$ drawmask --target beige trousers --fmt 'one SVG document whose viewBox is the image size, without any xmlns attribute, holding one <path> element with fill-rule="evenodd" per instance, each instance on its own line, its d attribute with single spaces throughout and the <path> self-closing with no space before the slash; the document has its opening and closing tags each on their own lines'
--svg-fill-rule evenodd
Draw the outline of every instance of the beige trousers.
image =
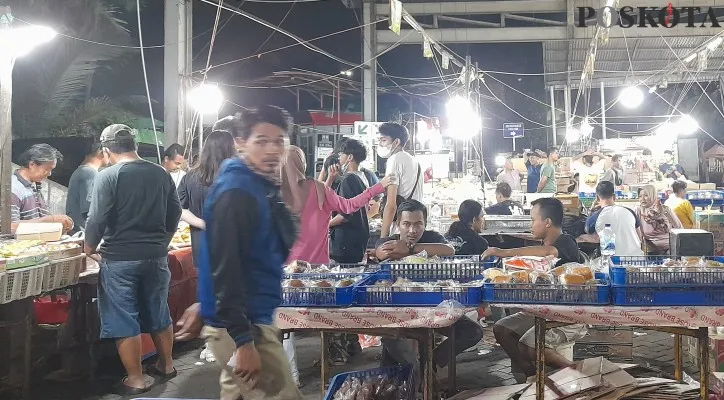
<svg viewBox="0 0 724 400">
<path fill-rule="evenodd" d="M 220 400 L 255 400 L 259 399 L 278 400 L 301 400 L 302 396 L 292 378 L 289 363 L 280 340 L 280 333 L 278 329 L 269 325 L 253 325 L 252 332 L 255 346 L 259 354 L 262 366 L 260 375 L 253 387 L 237 378 L 234 374 L 231 367 L 227 365 L 236 348 L 234 341 L 225 329 L 208 326 L 203 327 L 202 335 L 205 339 L 208 347 L 222 368 L 220 379 L 221 393 Z"/>
</svg>

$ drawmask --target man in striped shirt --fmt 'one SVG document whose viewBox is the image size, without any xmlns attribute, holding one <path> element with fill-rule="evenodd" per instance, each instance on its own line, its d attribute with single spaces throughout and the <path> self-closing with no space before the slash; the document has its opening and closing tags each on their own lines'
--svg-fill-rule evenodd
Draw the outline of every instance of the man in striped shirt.
<svg viewBox="0 0 724 400">
<path fill-rule="evenodd" d="M 62 154 L 54 148 L 46 144 L 37 144 L 32 146 L 20 155 L 17 160 L 20 167 L 11 177 L 11 189 L 12 193 L 11 208 L 11 228 L 14 233 L 20 221 L 39 223 L 46 223 L 57 222 L 62 223 L 64 232 L 70 230 L 73 226 L 72 219 L 65 215 L 50 215 L 47 204 L 40 191 L 42 181 L 49 177 L 56 166 L 58 160 L 62 160 Z"/>
</svg>

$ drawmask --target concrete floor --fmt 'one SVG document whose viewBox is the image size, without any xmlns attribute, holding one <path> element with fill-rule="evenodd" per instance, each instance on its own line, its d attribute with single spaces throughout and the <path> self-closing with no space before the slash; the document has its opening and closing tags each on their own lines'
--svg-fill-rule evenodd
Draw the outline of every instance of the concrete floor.
<svg viewBox="0 0 724 400">
<path fill-rule="evenodd" d="M 218 399 L 218 381 L 219 369 L 212 363 L 202 362 L 199 357 L 201 342 L 197 341 L 178 346 L 175 350 L 176 367 L 180 375 L 171 381 L 155 387 L 143 397 L 150 398 L 201 399 Z M 487 328 L 485 338 L 477 347 L 459 356 L 457 367 L 458 390 L 514 384 L 510 371 L 510 361 L 502 350 L 495 344 L 491 331 Z M 116 360 L 101 363 L 96 382 L 82 381 L 61 383 L 39 382 L 33 387 L 33 400 L 127 400 L 135 397 L 125 397 L 114 394 L 113 385 L 122 377 L 122 370 Z M 673 369 L 673 340 L 670 335 L 651 331 L 636 330 L 646 335 L 637 335 L 634 340 L 633 354 L 635 362 L 671 373 Z M 322 399 L 319 363 L 320 335 L 311 333 L 297 336 L 297 354 L 301 380 L 304 386 L 301 390 L 306 400 Z M 368 348 L 346 366 L 333 369 L 333 373 L 373 368 L 379 365 L 380 348 Z M 447 369 L 438 370 L 438 378 L 442 389 L 447 387 Z M 696 367 L 686 362 L 685 367 L 687 372 L 696 377 Z"/>
</svg>

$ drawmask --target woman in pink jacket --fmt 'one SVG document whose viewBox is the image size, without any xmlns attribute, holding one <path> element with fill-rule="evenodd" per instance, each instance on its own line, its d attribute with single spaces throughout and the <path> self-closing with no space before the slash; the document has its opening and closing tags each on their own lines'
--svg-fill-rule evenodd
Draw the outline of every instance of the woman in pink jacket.
<svg viewBox="0 0 724 400">
<path fill-rule="evenodd" d="M 287 262 L 298 260 L 306 261 L 311 264 L 326 264 L 330 262 L 329 253 L 329 242 L 328 227 L 332 212 L 350 214 L 366 206 L 370 199 L 384 192 L 385 188 L 392 182 L 392 177 L 388 176 L 356 197 L 349 199 L 339 196 L 330 188 L 315 179 L 305 177 L 306 163 L 303 151 L 295 146 L 290 146 L 284 163 L 282 167 L 282 181 L 281 190 L 283 200 L 301 220 L 298 238 L 291 250 Z"/>
</svg>

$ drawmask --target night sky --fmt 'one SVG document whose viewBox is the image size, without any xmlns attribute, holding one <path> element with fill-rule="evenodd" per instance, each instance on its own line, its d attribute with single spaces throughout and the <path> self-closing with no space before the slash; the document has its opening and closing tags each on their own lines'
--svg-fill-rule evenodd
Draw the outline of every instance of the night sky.
<svg viewBox="0 0 724 400">
<path fill-rule="evenodd" d="M 279 24 L 289 11 L 281 27 L 304 39 L 309 39 L 357 26 L 362 19 L 361 10 L 348 9 L 338 0 L 313 2 L 270 4 L 271 3 L 229 2 L 274 24 Z M 294 68 L 329 74 L 337 74 L 348 67 L 301 46 L 296 46 L 233 64 L 211 69 L 207 78 L 213 82 L 239 84 L 251 79 Z M 260 48 L 273 31 L 239 15 L 235 15 L 217 35 L 211 59 L 211 66 L 296 43 L 291 39 L 277 32 Z M 448 46 L 463 57 L 468 54 L 484 69 L 526 73 L 542 73 L 542 46 L 538 44 L 464 44 Z M 435 77 L 439 75 L 434 63 L 422 57 L 422 45 L 404 45 L 378 58 L 380 64 L 388 74 L 405 77 Z M 193 41 L 194 71 L 205 68 L 216 7 L 199 1 L 194 1 L 194 36 L 200 35 Z M 296 108 L 295 95 L 283 89 L 264 90 L 226 87 L 221 88 L 230 101 L 246 106 L 270 103 L 292 110 Z M 312 42 L 317 46 L 353 63 L 361 63 L 361 28 Z M 143 82 L 140 70 L 140 61 L 136 60 L 120 71 L 114 71 L 115 78 L 101 83 L 102 89 L 116 93 L 143 94 Z M 157 45 L 163 42 L 163 1 L 148 2 L 142 10 L 145 46 Z M 146 53 L 151 95 L 160 105 L 163 101 L 163 49 L 148 49 Z M 507 89 L 492 80 L 487 84 L 518 111 L 532 119 L 545 123 L 545 115 L 530 115 L 536 103 Z M 542 76 L 495 76 L 508 84 L 541 100 L 546 100 Z M 406 100 L 394 95 L 378 95 L 380 119 L 386 119 L 396 111 L 408 111 L 410 106 Z M 513 113 L 498 104 L 488 104 L 486 125 L 500 129 L 502 122 L 520 122 Z M 413 110 L 429 116 L 428 102 L 432 99 L 433 115 L 443 115 L 446 92 L 436 96 L 419 97 L 422 101 L 413 100 Z M 342 99 L 342 109 L 361 110 L 361 96 Z M 301 109 L 319 109 L 319 101 L 303 93 L 301 101 Z M 491 144 L 502 151 L 511 147 L 511 140 L 504 140 L 498 131 Z M 530 131 L 534 145 L 545 146 L 544 130 Z M 129 14 L 122 17 L 129 22 L 129 29 L 137 42 L 135 15 Z M 223 25 L 233 14 L 222 9 L 219 26 Z M 233 113 L 237 107 L 227 104 L 221 113 Z M 393 86 L 391 82 L 378 78 L 378 85 Z M 361 80 L 361 72 L 358 68 L 351 79 Z M 409 80 L 396 80 L 399 85 L 411 84 Z M 424 91 L 420 89 L 408 89 L 416 93 Z M 326 107 L 331 108 L 332 102 L 327 100 Z"/>
<path fill-rule="evenodd" d="M 277 4 L 237 1 L 227 2 L 292 32 L 303 39 L 309 39 L 357 26 L 362 18 L 361 10 L 347 9 L 340 0 Z M 248 80 L 295 68 L 334 75 L 349 67 L 301 46 L 297 46 L 210 70 L 208 80 L 222 84 L 241 84 Z M 244 17 L 222 10 L 219 26 L 226 25 L 217 35 L 211 59 L 213 65 L 251 56 L 295 43 L 292 39 L 276 32 L 267 40 L 273 31 Z M 539 74 L 543 72 L 541 43 L 510 43 L 506 44 L 470 44 L 448 45 L 452 50 L 464 57 L 467 53 L 483 70 L 504 71 L 523 74 Z M 434 63 L 422 56 L 422 45 L 404 45 L 378 58 L 381 66 L 388 74 L 406 77 L 434 77 L 439 75 Z M 139 55 L 135 53 L 130 61 L 110 74 L 101 82 L 95 82 L 94 91 L 100 94 L 144 94 Z M 524 122 L 521 118 L 498 102 L 486 100 L 483 104 L 486 132 L 486 144 L 492 152 L 511 151 L 511 141 L 502 138 L 502 122 Z M 251 89 L 222 86 L 225 96 L 232 102 L 247 106 L 273 104 L 295 111 L 296 97 L 285 89 Z M 197 0 L 193 2 L 194 12 L 194 71 L 205 68 L 211 34 L 217 7 Z M 508 105 L 529 119 L 548 125 L 549 108 L 521 95 L 490 78 L 486 80 L 492 91 Z M 361 63 L 361 28 L 313 42 L 319 47 L 353 63 Z M 147 1 L 142 13 L 145 46 L 163 44 L 163 0 Z M 163 49 L 148 49 L 146 53 L 151 95 L 157 101 L 156 114 L 161 120 L 163 99 Z M 493 75 L 497 79 L 545 103 L 549 101 L 542 75 Z M 398 111 L 408 112 L 410 106 L 406 100 L 397 95 L 378 95 L 379 120 L 387 120 Z M 696 116 L 708 131 L 719 136 L 720 115 L 705 98 L 698 103 Z M 428 100 L 432 100 L 432 116 L 444 116 L 444 103 L 449 94 L 444 92 L 439 95 L 420 97 L 421 101 L 413 101 L 413 110 L 429 116 Z M 618 106 L 611 109 L 608 115 L 661 115 L 670 112 L 665 102 L 653 100 L 637 111 L 627 111 Z M 518 147 L 546 147 L 546 129 L 526 121 L 526 138 L 518 141 Z M 361 95 L 342 99 L 342 109 L 361 110 Z M 135 13 L 122 14 L 136 44 L 138 39 Z M 301 109 L 319 109 L 319 100 L 302 94 Z M 593 90 L 588 106 L 592 113 L 597 113 L 600 107 L 598 90 Z M 628 125 L 615 127 L 621 130 L 640 131 L 651 126 Z M 671 84 L 665 95 L 673 98 L 682 92 Z M 220 113 L 229 115 L 239 109 L 227 103 Z M 617 96 L 620 89 L 607 89 L 607 101 Z M 695 85 L 688 94 L 696 99 L 702 92 Z M 391 82 L 379 77 L 378 85 L 391 86 Z M 351 79 L 361 80 L 361 72 L 358 68 Z M 401 85 L 412 83 L 407 80 L 396 80 Z M 561 94 L 556 107 L 563 108 Z M 326 108 L 331 112 L 332 102 L 326 101 Z M 710 92 L 710 97 L 718 99 L 719 93 Z M 600 137 L 598 128 L 593 135 Z"/>
</svg>

